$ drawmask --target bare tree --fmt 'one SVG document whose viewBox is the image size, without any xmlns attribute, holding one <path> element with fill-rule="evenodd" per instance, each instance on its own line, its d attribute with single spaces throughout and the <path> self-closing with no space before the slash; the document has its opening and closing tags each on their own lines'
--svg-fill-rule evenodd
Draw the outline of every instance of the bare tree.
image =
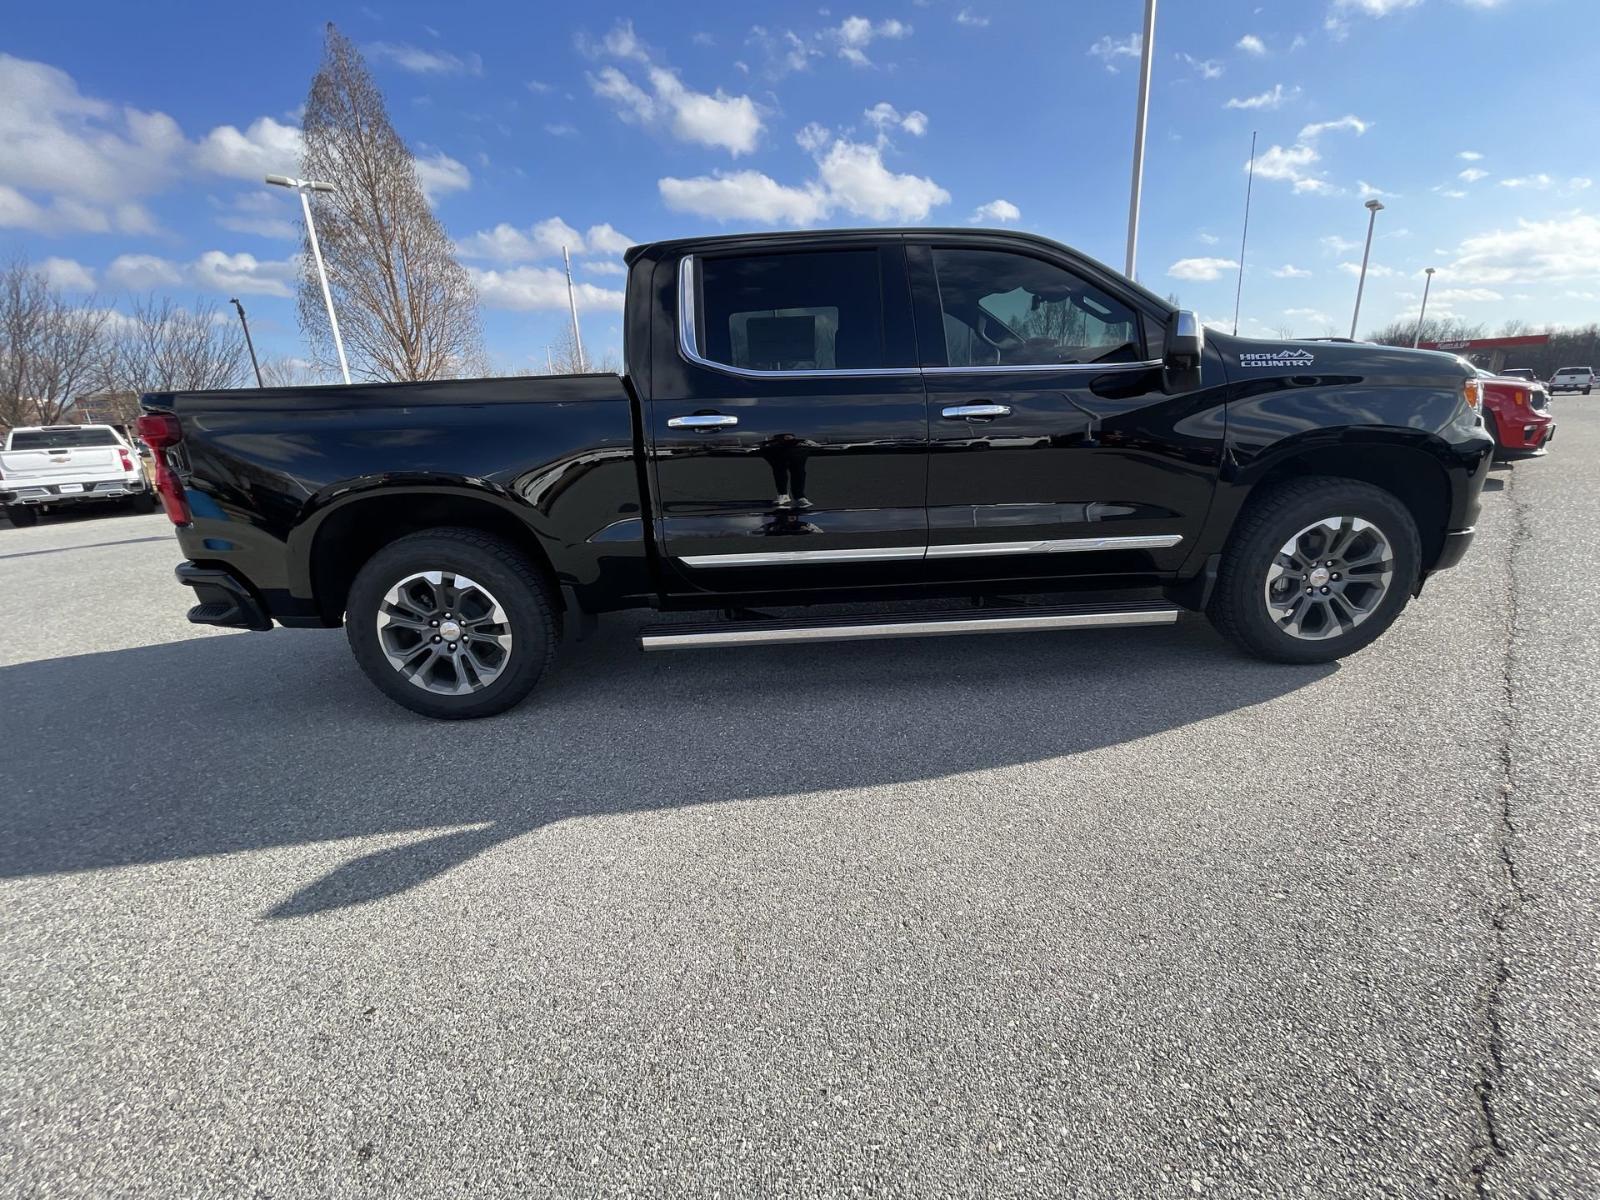
<svg viewBox="0 0 1600 1200">
<path fill-rule="evenodd" d="M 304 360 L 283 355 L 269 355 L 261 359 L 260 366 L 263 383 L 267 387 L 292 387 L 311 386 L 334 382 L 316 369 L 315 365 Z"/>
<path fill-rule="evenodd" d="M 105 347 L 104 334 L 109 314 L 91 297 L 75 304 L 64 299 L 41 273 L 23 260 L 16 260 L 0 270 L 0 425 L 51 424 L 61 422 L 81 388 L 88 385 L 102 363 Z"/>
<path fill-rule="evenodd" d="M 607 349 L 597 361 L 588 351 L 580 356 L 570 323 L 563 320 L 559 327 L 554 341 L 547 346 L 547 370 L 530 372 L 537 374 L 551 373 L 560 375 L 590 372 L 599 373 L 619 373 L 621 368 L 616 351 Z"/>
<path fill-rule="evenodd" d="M 168 298 L 151 295 L 133 300 L 130 315 L 118 320 L 102 381 L 107 391 L 138 392 L 227 389 L 241 386 L 245 376 L 246 349 L 241 332 L 233 320 L 223 315 L 215 302 L 197 301 L 186 309 Z"/>
<path fill-rule="evenodd" d="M 354 44 L 330 23 L 327 27 L 324 60 L 311 86 L 303 120 L 304 143 L 301 176 L 335 182 L 338 192 L 318 195 L 316 223 L 340 326 L 354 370 L 373 379 L 414 380 L 447 377 L 481 368 L 483 353 L 476 294 L 470 277 L 454 257 L 454 246 L 429 207 L 418 178 L 415 160 L 390 122 L 383 99 Z M 335 359 L 326 312 L 308 242 L 299 294 L 300 321 L 320 360 L 330 367 Z"/>
<path fill-rule="evenodd" d="M 1283 341 L 1293 340 L 1295 336 L 1295 331 L 1293 327 L 1287 324 L 1275 327 L 1272 331 L 1274 337 Z"/>
</svg>

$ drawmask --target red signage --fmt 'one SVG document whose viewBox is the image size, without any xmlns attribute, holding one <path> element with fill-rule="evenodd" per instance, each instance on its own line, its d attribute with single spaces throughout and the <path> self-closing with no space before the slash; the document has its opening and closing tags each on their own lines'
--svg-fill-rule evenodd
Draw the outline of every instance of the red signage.
<svg viewBox="0 0 1600 1200">
<path fill-rule="evenodd" d="M 1472 339 L 1470 340 L 1450 340 L 1438 342 L 1421 342 L 1418 347 L 1423 349 L 1465 352 L 1500 349 L 1522 346 L 1544 345 L 1550 341 L 1550 334 L 1537 334 L 1508 337 Z"/>
</svg>

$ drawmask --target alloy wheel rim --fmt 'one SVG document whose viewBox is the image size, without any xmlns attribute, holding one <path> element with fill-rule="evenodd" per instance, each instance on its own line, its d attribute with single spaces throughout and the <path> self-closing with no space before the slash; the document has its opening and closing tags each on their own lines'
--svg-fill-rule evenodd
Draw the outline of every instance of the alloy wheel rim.
<svg viewBox="0 0 1600 1200">
<path fill-rule="evenodd" d="M 386 593 L 375 620 L 380 647 L 391 666 L 412 684 L 434 694 L 459 695 L 481 691 L 497 679 L 508 665 L 514 641 L 505 609 L 485 586 L 463 575 L 445 569 L 414 573 L 401 579 Z"/>
<path fill-rule="evenodd" d="M 1394 577 L 1394 554 L 1388 538 L 1378 526 L 1359 517 L 1330 516 L 1307 525 L 1282 545 L 1268 567 L 1263 594 L 1269 617 L 1277 628 L 1300 640 L 1323 640 L 1348 633 L 1374 614 L 1388 594 Z"/>
</svg>

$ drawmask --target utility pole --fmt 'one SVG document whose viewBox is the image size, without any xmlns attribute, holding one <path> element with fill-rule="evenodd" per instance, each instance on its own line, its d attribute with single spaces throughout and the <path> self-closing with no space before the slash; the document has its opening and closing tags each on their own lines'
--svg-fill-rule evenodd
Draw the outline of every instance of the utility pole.
<svg viewBox="0 0 1600 1200">
<path fill-rule="evenodd" d="M 1156 0 L 1145 0 L 1145 11 L 1139 88 L 1137 103 L 1125 268 L 1125 275 L 1130 279 L 1135 279 L 1135 266 L 1147 120 L 1148 98 L 1151 78 L 1156 4 Z"/>
<path fill-rule="evenodd" d="M 1247 181 L 1247 194 L 1244 212 L 1243 231 L 1241 237 L 1241 247 L 1236 290 L 1236 302 L 1232 333 L 1237 336 L 1238 331 L 1240 304 L 1242 293 L 1242 282 L 1251 198 L 1253 186 L 1253 165 L 1256 147 L 1257 131 L 1252 131 L 1252 139 Z"/>
<path fill-rule="evenodd" d="M 1418 319 L 1416 331 L 1413 342 L 1413 349 L 1419 346 L 1428 297 L 1432 277 L 1437 269 L 1429 266 L 1425 271 L 1425 288 Z"/>
<path fill-rule="evenodd" d="M 1376 214 L 1384 208 L 1380 201 L 1373 197 L 1364 204 L 1369 211 L 1369 223 L 1352 320 L 1350 334 L 1350 340 L 1356 339 L 1356 332 L 1365 280 L 1367 272 Z"/>
<path fill-rule="evenodd" d="M 229 302 L 236 308 L 241 323 L 254 370 L 258 388 L 263 388 L 264 386 L 259 365 L 248 326 L 245 311 L 240 301 L 236 298 L 231 298 Z"/>
<path fill-rule="evenodd" d="M 579 373 L 586 372 L 587 366 L 582 344 L 568 249 L 563 245 L 563 253 L 572 329 Z"/>
</svg>

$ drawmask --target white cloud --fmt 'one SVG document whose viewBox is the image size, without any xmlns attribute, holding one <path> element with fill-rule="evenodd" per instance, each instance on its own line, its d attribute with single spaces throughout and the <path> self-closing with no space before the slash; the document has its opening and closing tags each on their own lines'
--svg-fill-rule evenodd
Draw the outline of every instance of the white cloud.
<svg viewBox="0 0 1600 1200">
<path fill-rule="evenodd" d="M 969 219 L 969 223 L 984 223 L 988 222 L 1003 223 L 1015 222 L 1021 218 L 1020 209 L 1013 203 L 1004 199 L 996 199 L 978 207 Z"/>
<path fill-rule="evenodd" d="M 1402 274 L 1395 269 L 1381 264 L 1369 262 L 1365 273 L 1370 277 L 1392 277 Z M 1338 269 L 1350 275 L 1359 276 L 1363 270 L 1360 263 L 1346 261 L 1338 264 Z"/>
<path fill-rule="evenodd" d="M 817 159 L 817 177 L 799 186 L 785 185 L 760 172 L 750 170 L 684 179 L 667 177 L 657 183 L 667 207 L 720 220 L 747 220 L 771 224 L 812 225 L 836 210 L 871 220 L 908 222 L 924 220 L 934 206 L 949 202 L 949 193 L 929 178 L 892 172 L 883 162 L 884 144 L 861 144 L 839 137 L 827 145 L 819 127 L 807 127 L 799 140 Z"/>
<path fill-rule="evenodd" d="M 1309 124 L 1303 127 L 1296 140 L 1303 143 L 1312 141 L 1325 132 L 1352 131 L 1359 136 L 1365 133 L 1371 126 L 1371 122 L 1362 120 L 1351 113 L 1336 120 Z"/>
<path fill-rule="evenodd" d="M 622 276 L 627 274 L 627 268 L 621 263 L 608 260 L 590 260 L 581 264 L 582 269 L 594 274 Z"/>
<path fill-rule="evenodd" d="M 1177 279 L 1193 281 L 1213 281 L 1219 278 L 1222 272 L 1237 270 L 1238 264 L 1235 260 L 1213 257 L 1180 258 L 1167 269 L 1167 275 Z"/>
<path fill-rule="evenodd" d="M 1228 109 L 1255 110 L 1274 110 L 1280 107 L 1285 100 L 1292 99 L 1299 95 L 1301 89 L 1297 86 L 1287 89 L 1280 82 L 1266 92 L 1253 96 L 1242 98 L 1230 98 L 1223 106 Z"/>
<path fill-rule="evenodd" d="M 1457 153 L 1458 158 L 1469 162 L 1482 160 L 1484 156 L 1481 152 L 1470 150 L 1465 150 Z"/>
<path fill-rule="evenodd" d="M 1417 6 L 1423 0 L 1335 0 L 1334 8 L 1342 10 L 1352 10 L 1376 17 L 1383 17 L 1393 12 Z"/>
<path fill-rule="evenodd" d="M 1447 288 L 1432 293 L 1432 298 L 1442 302 L 1477 303 L 1501 301 L 1505 298 L 1503 294 L 1492 289 L 1484 287 L 1472 287 L 1470 288 Z"/>
<path fill-rule="evenodd" d="M 1266 179 L 1296 182 L 1308 177 L 1307 172 L 1321 157 L 1312 146 L 1296 145 L 1286 148 L 1275 144 L 1256 157 L 1255 164 L 1255 173 Z M 1247 170 L 1249 163 L 1243 164 Z"/>
<path fill-rule="evenodd" d="M 1325 253 L 1332 254 L 1346 253 L 1360 246 L 1362 242 L 1346 239 L 1338 235 L 1328 235 L 1319 239 Z"/>
<path fill-rule="evenodd" d="M 52 66 L 0 53 L 0 224 L 43 232 L 155 232 L 155 222 L 139 204 L 139 198 L 165 189 L 176 179 L 189 145 L 177 123 L 167 114 L 114 105 L 82 94 L 71 76 Z"/>
<path fill-rule="evenodd" d="M 446 52 L 430 50 L 408 44 L 384 42 L 375 42 L 362 47 L 368 57 L 390 62 L 407 71 L 418 74 L 454 74 L 463 73 L 477 75 L 483 73 L 480 55 L 472 54 L 462 57 Z"/>
<path fill-rule="evenodd" d="M 1236 48 L 1248 54 L 1259 56 L 1266 55 L 1266 46 L 1262 39 L 1254 34 L 1246 34 L 1240 38 L 1236 44 Z"/>
<path fill-rule="evenodd" d="M 1088 53 L 1092 56 L 1100 59 L 1108 72 L 1117 73 L 1117 59 L 1122 58 L 1138 59 L 1142 51 L 1142 33 L 1135 32 L 1120 40 L 1114 39 L 1109 35 L 1103 36 L 1090 46 Z"/>
<path fill-rule="evenodd" d="M 1571 192 L 1582 191 L 1587 189 L 1593 186 L 1593 180 L 1587 177 L 1572 177 L 1567 181 L 1566 189 Z"/>
<path fill-rule="evenodd" d="M 809 225 L 823 219 L 829 210 L 827 198 L 814 183 L 798 188 L 784 185 L 757 171 L 747 170 L 686 179 L 662 178 L 657 183 L 664 203 L 672 210 L 692 213 L 721 221 L 744 220 L 773 225 Z"/>
<path fill-rule="evenodd" d="M 868 122 L 881 133 L 893 128 L 898 128 L 915 136 L 922 136 L 927 132 L 928 120 L 926 114 L 915 110 L 906 114 L 902 114 L 887 102 L 880 102 L 864 113 Z"/>
<path fill-rule="evenodd" d="M 635 244 L 634 240 L 616 229 L 607 222 L 590 226 L 585 236 L 585 244 L 589 253 L 610 254 L 620 254 Z"/>
<path fill-rule="evenodd" d="M 1208 80 L 1220 77 L 1224 72 L 1224 68 L 1220 61 L 1213 59 L 1198 59 L 1185 52 L 1179 52 L 1178 58 L 1193 68 L 1200 77 Z"/>
<path fill-rule="evenodd" d="M 294 259 L 275 261 L 258 259 L 247 253 L 230 254 L 212 249 L 189 263 L 179 263 L 158 256 L 145 254 L 126 254 L 119 256 L 106 268 L 105 279 L 108 285 L 135 291 L 188 287 L 227 294 L 257 294 L 286 298 L 292 295 L 298 267 Z"/>
<path fill-rule="evenodd" d="M 1394 197 L 1396 193 L 1383 190 L 1363 180 L 1357 180 L 1357 191 L 1360 198 L 1387 197 Z"/>
<path fill-rule="evenodd" d="M 1489 175 L 1488 171 L 1475 167 L 1471 167 L 1463 170 L 1458 173 L 1458 178 L 1466 182 L 1471 183 L 1485 178 Z"/>
<path fill-rule="evenodd" d="M 435 204 L 440 197 L 449 192 L 469 189 L 471 182 L 471 173 L 465 165 L 443 153 L 438 151 L 425 156 L 421 155 L 415 156 L 415 168 L 418 182 L 429 204 Z"/>
<path fill-rule="evenodd" d="M 796 142 L 809 153 L 815 154 L 828 145 L 833 135 L 830 129 L 815 122 L 810 122 L 796 134 Z"/>
<path fill-rule="evenodd" d="M 1204 244 L 1211 245 L 1217 244 L 1220 240 L 1218 236 L 1202 231 L 1197 236 Z"/>
<path fill-rule="evenodd" d="M 52 287 L 62 290 L 84 292 L 93 291 L 96 285 L 92 269 L 74 260 L 52 256 L 45 258 L 38 268 Z"/>
<path fill-rule="evenodd" d="M 1500 186 L 1515 189 L 1547 190 L 1557 182 L 1549 175 L 1541 172 L 1536 174 L 1520 177 L 1499 180 Z"/>
<path fill-rule="evenodd" d="M 1307 278 L 1313 274 L 1310 270 L 1300 268 L 1292 264 L 1286 264 L 1281 267 L 1272 270 L 1271 274 L 1280 278 Z"/>
<path fill-rule="evenodd" d="M 978 28 L 987 27 L 990 23 L 989 16 L 976 14 L 969 8 L 963 8 L 955 15 L 955 20 L 959 25 Z"/>
<path fill-rule="evenodd" d="M 565 310 L 568 303 L 567 283 L 564 271 L 555 267 L 523 266 L 502 271 L 468 268 L 481 301 L 486 307 L 516 311 Z M 574 300 L 580 310 L 621 312 L 625 293 L 586 282 L 574 282 L 573 287 Z"/>
<path fill-rule="evenodd" d="M 1457 199 L 1466 198 L 1467 192 L 1457 189 L 1451 189 L 1435 188 L 1440 194 L 1448 198 Z"/>
<path fill-rule="evenodd" d="M 611 101 L 624 121 L 663 127 L 679 140 L 728 150 L 734 157 L 754 151 L 764 126 L 756 103 L 746 95 L 731 96 L 719 88 L 713 95 L 687 87 L 673 70 L 653 63 L 628 23 L 620 23 L 606 36 L 599 52 L 643 64 L 649 92 L 616 66 L 606 66 L 588 78 L 592 89 L 599 97 Z"/>
<path fill-rule="evenodd" d="M 1302 307 L 1284 309 L 1284 316 L 1302 318 L 1311 323 L 1320 326 L 1325 326 L 1333 323 L 1332 317 L 1318 309 Z"/>
<path fill-rule="evenodd" d="M 231 231 L 284 240 L 296 240 L 301 234 L 297 206 L 293 205 L 286 194 L 264 188 L 239 194 L 215 220 L 218 225 Z M 222 202 L 212 197 L 213 206 L 223 207 Z"/>
<path fill-rule="evenodd" d="M 1543 221 L 1519 220 L 1515 229 L 1494 231 L 1469 237 L 1459 244 L 1454 262 L 1448 268 L 1452 280 L 1468 285 L 1491 285 L 1545 281 L 1587 281 L 1600 277 L 1600 216 L 1577 212 Z"/>
<path fill-rule="evenodd" d="M 301 130 L 264 116 L 251 123 L 243 132 L 231 125 L 218 126 L 199 141 L 194 150 L 194 160 L 199 167 L 212 173 L 259 183 L 266 174 L 297 174 L 303 145 Z"/>
<path fill-rule="evenodd" d="M 872 66 L 872 62 L 866 51 L 873 41 L 879 39 L 898 40 L 910 36 L 913 27 L 896 19 L 888 19 L 875 23 L 865 17 L 849 16 L 837 27 L 828 31 L 827 37 L 836 44 L 838 56 L 858 67 Z"/>
</svg>

